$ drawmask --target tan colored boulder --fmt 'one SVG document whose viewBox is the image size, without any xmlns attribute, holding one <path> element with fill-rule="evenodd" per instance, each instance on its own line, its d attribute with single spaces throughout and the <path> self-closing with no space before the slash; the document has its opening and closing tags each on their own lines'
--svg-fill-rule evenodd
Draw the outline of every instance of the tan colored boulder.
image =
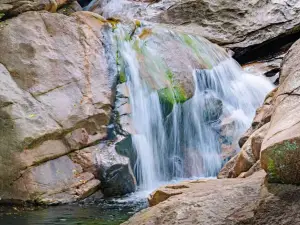
<svg viewBox="0 0 300 225">
<path fill-rule="evenodd" d="M 154 206 L 164 201 L 173 196 L 182 194 L 183 192 L 180 190 L 183 188 L 188 188 L 188 186 L 186 186 L 178 185 L 177 188 L 171 188 L 165 187 L 167 188 L 161 188 L 153 192 L 148 198 L 148 202 L 150 206 Z"/>
<path fill-rule="evenodd" d="M 83 148 L 107 137 L 107 128 L 110 118 L 113 96 L 112 92 L 114 72 L 113 64 L 107 62 L 111 59 L 104 47 L 105 30 L 110 30 L 110 25 L 88 13 L 76 13 L 70 17 L 60 14 L 44 12 L 26 12 L 14 18 L 6 20 L 0 28 L 0 173 L 0 191 L 2 200 L 10 199 L 42 202 L 48 204 L 64 203 L 78 200 L 85 197 L 98 189 L 100 181 L 94 178 L 93 173 L 82 171 L 82 167 L 71 161 L 67 154 L 74 150 Z M 58 175 L 55 170 L 64 172 Z M 72 171 L 79 168 L 75 175 Z"/>
<path fill-rule="evenodd" d="M 298 172 L 300 170 L 299 163 L 300 149 L 299 145 L 300 141 L 300 133 L 299 98 L 300 76 L 298 59 L 299 57 L 300 41 L 297 41 L 291 48 L 284 59 L 281 72 L 280 84 L 277 92 L 276 93 L 275 110 L 272 116 L 270 127 L 262 145 L 261 160 L 261 167 L 266 170 L 268 174 L 269 181 L 288 183 L 296 184 L 300 184 L 300 176 Z"/>
<path fill-rule="evenodd" d="M 250 176 L 256 172 L 262 169 L 260 165 L 260 160 L 259 160 L 247 171 L 242 173 L 237 177 L 242 178 L 246 178 Z"/>
</svg>

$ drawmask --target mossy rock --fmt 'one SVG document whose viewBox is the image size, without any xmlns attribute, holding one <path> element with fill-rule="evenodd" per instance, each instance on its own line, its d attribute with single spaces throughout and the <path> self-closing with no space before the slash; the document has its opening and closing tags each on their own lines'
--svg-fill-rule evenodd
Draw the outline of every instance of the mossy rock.
<svg viewBox="0 0 300 225">
<path fill-rule="evenodd" d="M 268 175 L 268 181 L 271 182 L 278 183 L 295 184 L 300 185 L 300 173 L 297 171 L 300 171 L 300 167 L 299 163 L 300 157 L 300 149 L 299 140 L 287 140 L 280 143 L 278 143 L 266 149 L 261 152 L 261 160 L 262 166 L 266 171 Z"/>
<path fill-rule="evenodd" d="M 174 104 L 181 104 L 185 102 L 188 99 L 184 91 L 181 87 L 177 86 L 176 86 L 172 88 L 166 88 L 158 90 L 158 94 L 162 108 L 163 114 L 165 116 L 171 113 L 172 110 L 174 106 Z"/>
</svg>

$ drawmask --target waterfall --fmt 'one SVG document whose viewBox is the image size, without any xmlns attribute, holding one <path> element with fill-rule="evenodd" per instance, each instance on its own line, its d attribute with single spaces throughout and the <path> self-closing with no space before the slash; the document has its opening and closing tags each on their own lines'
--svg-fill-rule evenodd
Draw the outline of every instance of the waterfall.
<svg viewBox="0 0 300 225">
<path fill-rule="evenodd" d="M 157 27 L 136 27 L 133 31 L 123 26 L 119 26 L 115 31 L 115 35 L 118 51 L 118 59 L 120 67 L 120 74 L 126 77 L 126 84 L 128 88 L 131 111 L 132 124 L 135 132 L 131 134 L 134 148 L 137 154 L 137 159 L 134 170 L 142 190 L 156 188 L 160 182 L 179 178 L 216 176 L 226 160 L 222 157 L 222 146 L 227 145 L 239 152 L 238 139 L 250 125 L 256 110 L 263 101 L 265 96 L 274 86 L 264 77 L 247 73 L 221 48 L 200 37 L 180 33 Z M 192 94 L 190 96 L 182 83 L 186 82 L 191 79 Z"/>
</svg>

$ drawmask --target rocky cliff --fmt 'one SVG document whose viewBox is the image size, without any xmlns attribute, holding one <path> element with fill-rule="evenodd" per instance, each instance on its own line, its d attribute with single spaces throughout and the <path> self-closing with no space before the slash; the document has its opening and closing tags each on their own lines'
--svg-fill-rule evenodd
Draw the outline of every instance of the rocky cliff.
<svg viewBox="0 0 300 225">
<path fill-rule="evenodd" d="M 110 140 L 107 127 L 110 123 L 114 101 L 114 91 L 116 83 L 116 71 L 113 52 L 109 48 L 109 40 L 106 35 L 112 28 L 103 18 L 97 15 L 81 12 L 68 16 L 61 14 L 42 11 L 28 11 L 45 9 L 53 12 L 66 2 L 40 1 L 17 2 L 13 1 L 1 1 L 0 6 L 7 9 L 2 11 L 5 17 L 12 17 L 0 22 L 0 113 L 1 197 L 3 201 L 19 200 L 50 204 L 70 202 L 84 198 L 101 188 L 106 195 L 121 195 L 135 190 L 136 183 L 129 164 L 129 159 L 118 155 L 114 148 L 114 139 Z M 110 175 L 115 173 L 120 174 L 111 181 Z M 99 142 L 103 142 L 104 147 L 100 147 Z"/>
</svg>

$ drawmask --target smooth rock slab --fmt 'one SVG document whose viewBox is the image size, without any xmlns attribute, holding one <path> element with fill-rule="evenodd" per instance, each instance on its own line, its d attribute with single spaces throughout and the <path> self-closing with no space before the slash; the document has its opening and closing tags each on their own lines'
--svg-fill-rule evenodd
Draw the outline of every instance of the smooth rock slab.
<svg viewBox="0 0 300 225">
<path fill-rule="evenodd" d="M 300 186 L 277 184 L 269 184 L 264 182 L 265 172 L 260 171 L 245 179 L 238 178 L 232 179 L 214 180 L 210 180 L 199 182 L 189 182 L 189 188 L 180 189 L 182 194 L 172 196 L 156 205 L 140 212 L 123 224 L 144 225 L 255 225 L 271 225 L 278 224 L 282 225 L 295 224 L 300 224 L 300 217 L 299 213 L 300 207 Z"/>
<path fill-rule="evenodd" d="M 246 179 L 238 179 L 210 180 L 200 182 L 189 182 L 188 188 L 178 189 L 183 193 L 172 196 L 156 205 L 150 208 L 144 210 L 132 217 L 129 221 L 124 223 L 127 225 L 131 224 L 148 225 L 186 224 L 184 225 L 207 224 L 221 225 L 228 224 L 237 224 L 241 221 L 246 220 L 254 216 L 255 202 L 259 200 L 261 185 L 264 179 L 265 173 L 262 171 Z M 172 188 L 170 191 L 174 191 Z"/>
<path fill-rule="evenodd" d="M 81 166 L 72 162 L 68 156 L 64 156 L 47 162 L 38 166 L 30 168 L 24 171 L 18 180 L 13 183 L 13 188 L 17 191 L 10 195 L 10 199 L 27 200 L 45 204 L 55 204 L 71 202 L 78 200 L 92 194 L 99 185 L 100 181 L 94 179 L 94 175 L 90 173 L 83 173 Z"/>
</svg>

